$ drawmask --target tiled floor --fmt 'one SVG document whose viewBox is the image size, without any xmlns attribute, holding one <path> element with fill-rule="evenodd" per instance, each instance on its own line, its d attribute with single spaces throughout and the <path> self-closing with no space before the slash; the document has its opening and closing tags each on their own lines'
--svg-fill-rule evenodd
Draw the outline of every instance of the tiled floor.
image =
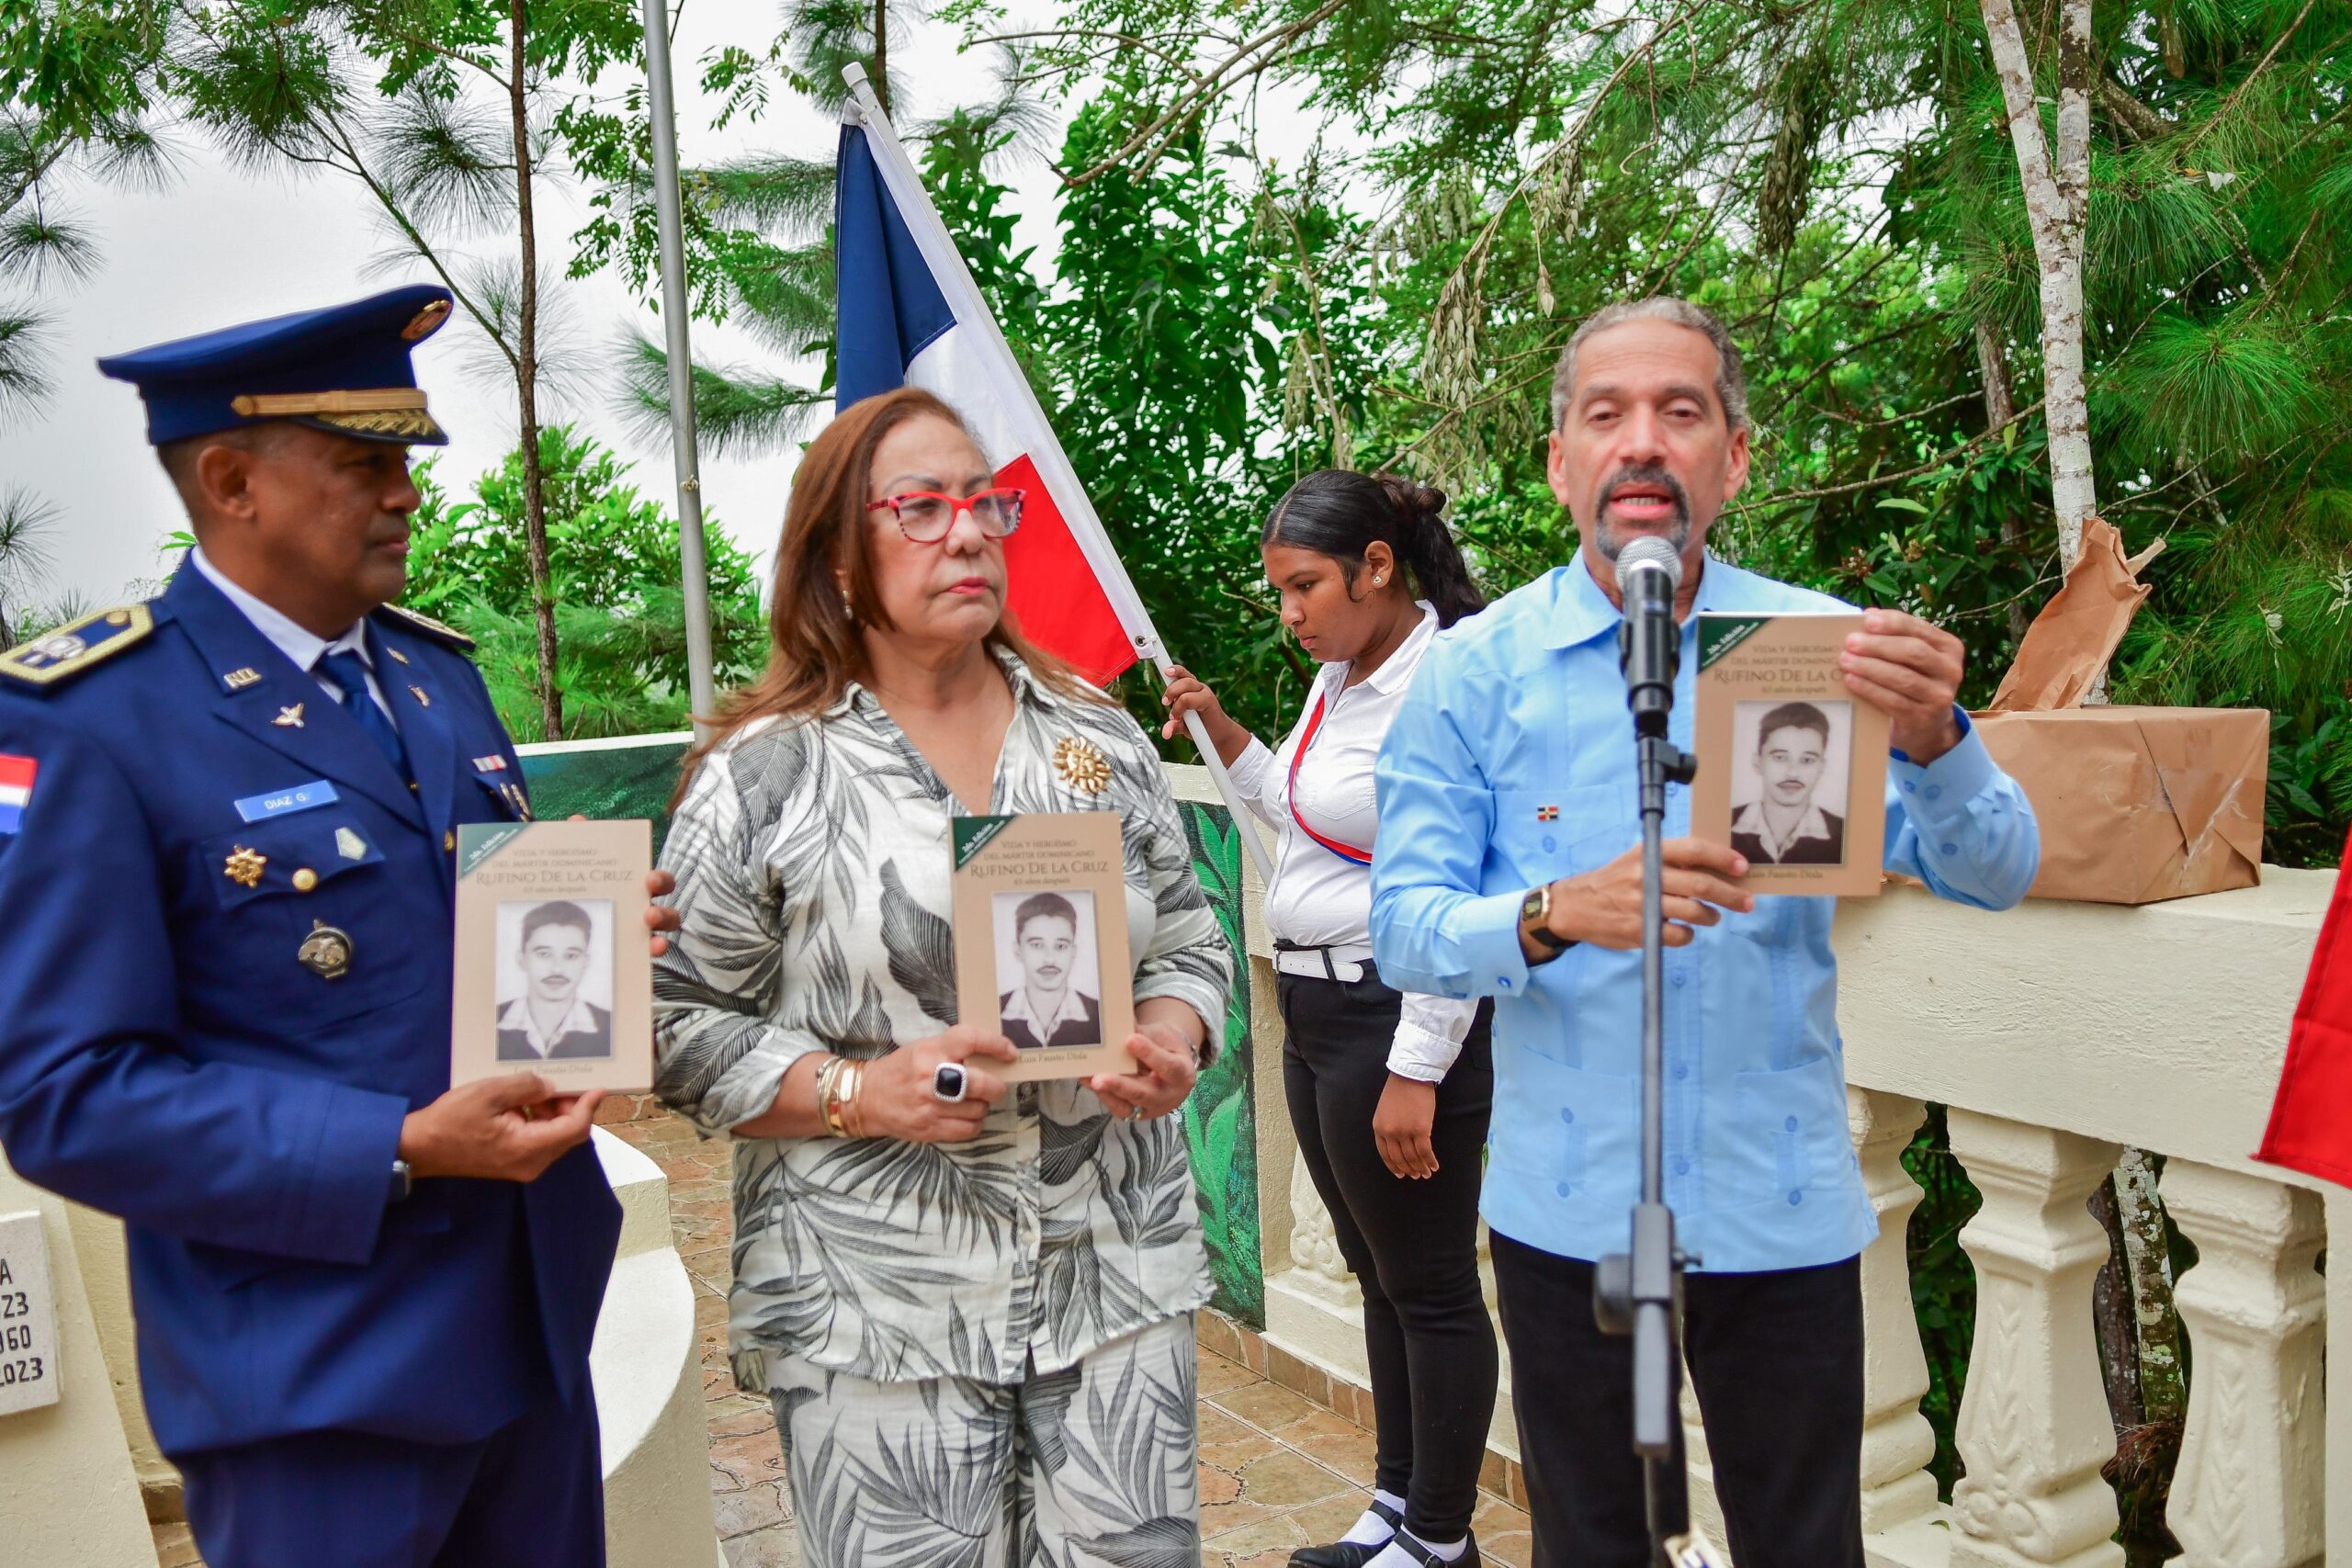
<svg viewBox="0 0 2352 1568">
<path fill-rule="evenodd" d="M 1353 1521 L 1368 1500 L 1374 1447 L 1371 1434 L 1234 1360 L 1204 1348 L 1200 1356 L 1201 1480 L 1204 1568 L 1283 1568 L 1295 1547 L 1333 1540 Z M 726 1359 L 725 1292 L 729 1270 L 731 1145 L 697 1138 L 690 1125 L 640 1097 L 608 1100 L 598 1121 L 654 1159 L 670 1179 L 673 1233 L 694 1286 L 699 1328 L 716 1521 L 729 1568 L 796 1568 L 801 1560 L 772 1412 L 765 1401 L 735 1392 Z M 1507 1568 L 1524 1568 L 1530 1555 L 1527 1516 L 1498 1498 L 1484 1495 L 1474 1525 L 1486 1560 Z M 156 1529 L 161 1568 L 201 1568 L 183 1525 Z"/>
<path fill-rule="evenodd" d="M 1295 1547 L 1338 1539 L 1368 1504 L 1374 1447 L 1372 1434 L 1251 1371 L 1247 1366 L 1204 1349 L 1200 1356 L 1202 1523 L 1205 1568 L 1282 1568 Z M 1483 1493 L 1473 1524 L 1485 1560 L 1506 1568 L 1525 1568 L 1531 1555 L 1527 1516 L 1500 1499 Z"/>
</svg>

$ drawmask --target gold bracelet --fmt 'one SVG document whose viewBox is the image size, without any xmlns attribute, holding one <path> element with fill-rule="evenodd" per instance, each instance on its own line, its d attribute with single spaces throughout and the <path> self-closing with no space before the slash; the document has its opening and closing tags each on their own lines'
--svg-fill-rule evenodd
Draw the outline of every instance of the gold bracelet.
<svg viewBox="0 0 2352 1568">
<path fill-rule="evenodd" d="M 864 1074 L 867 1064 L 861 1059 L 851 1063 L 845 1073 L 847 1083 L 842 1096 L 842 1117 L 844 1127 L 843 1136 L 863 1139 L 865 1134 L 861 1100 Z"/>
<path fill-rule="evenodd" d="M 822 1122 L 830 1135 L 845 1138 L 848 1134 L 841 1120 L 840 1085 L 842 1073 L 849 1065 L 848 1058 L 831 1055 L 819 1070 L 816 1085 L 817 1101 Z"/>
</svg>

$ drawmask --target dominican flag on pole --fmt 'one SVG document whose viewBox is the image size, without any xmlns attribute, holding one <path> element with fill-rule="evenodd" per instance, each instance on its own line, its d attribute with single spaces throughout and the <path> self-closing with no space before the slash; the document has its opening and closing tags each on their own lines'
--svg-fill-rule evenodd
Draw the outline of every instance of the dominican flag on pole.
<svg viewBox="0 0 2352 1568">
<path fill-rule="evenodd" d="M 934 392 L 964 416 L 1003 484 L 1027 491 L 1019 529 L 1006 542 L 1009 610 L 1024 635 L 1101 685 L 1159 649 L 1150 621 L 1033 393 L 905 152 L 876 107 L 861 90 L 842 128 L 837 168 L 837 410 L 908 384 Z"/>
</svg>

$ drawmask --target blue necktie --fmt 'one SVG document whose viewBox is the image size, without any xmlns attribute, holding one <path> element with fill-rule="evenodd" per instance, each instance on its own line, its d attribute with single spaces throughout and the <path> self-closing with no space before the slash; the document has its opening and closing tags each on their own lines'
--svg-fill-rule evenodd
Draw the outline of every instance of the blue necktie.
<svg viewBox="0 0 2352 1568">
<path fill-rule="evenodd" d="M 370 693 L 366 664 L 356 651 L 345 649 L 327 652 L 321 657 L 317 668 L 345 694 L 345 708 L 380 750 L 404 782 L 410 777 L 403 744 L 391 720 Z"/>
</svg>

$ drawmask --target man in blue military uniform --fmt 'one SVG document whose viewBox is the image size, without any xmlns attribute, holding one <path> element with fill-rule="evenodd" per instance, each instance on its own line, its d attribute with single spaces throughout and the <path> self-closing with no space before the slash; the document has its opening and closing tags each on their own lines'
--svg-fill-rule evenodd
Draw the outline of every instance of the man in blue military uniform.
<svg viewBox="0 0 2352 1568">
<path fill-rule="evenodd" d="M 100 613 L 0 657 L 0 756 L 17 809 L 0 815 L 0 1146 L 28 1179 L 126 1220 L 144 1397 L 159 1443 L 184 1472 L 188 1519 L 211 1567 L 603 1563 L 601 1467 L 587 1353 L 617 1235 L 618 1212 L 587 1140 L 596 1096 L 559 1097 L 530 1073 L 448 1089 L 456 826 L 528 816 L 518 763 L 460 635 L 388 604 L 404 586 L 413 488 L 406 446 L 446 441 L 415 382 L 409 352 L 448 316 L 447 290 L 415 287 L 111 358 L 100 368 L 140 388 L 158 454 L 186 503 L 198 544 L 158 600 Z"/>
</svg>

